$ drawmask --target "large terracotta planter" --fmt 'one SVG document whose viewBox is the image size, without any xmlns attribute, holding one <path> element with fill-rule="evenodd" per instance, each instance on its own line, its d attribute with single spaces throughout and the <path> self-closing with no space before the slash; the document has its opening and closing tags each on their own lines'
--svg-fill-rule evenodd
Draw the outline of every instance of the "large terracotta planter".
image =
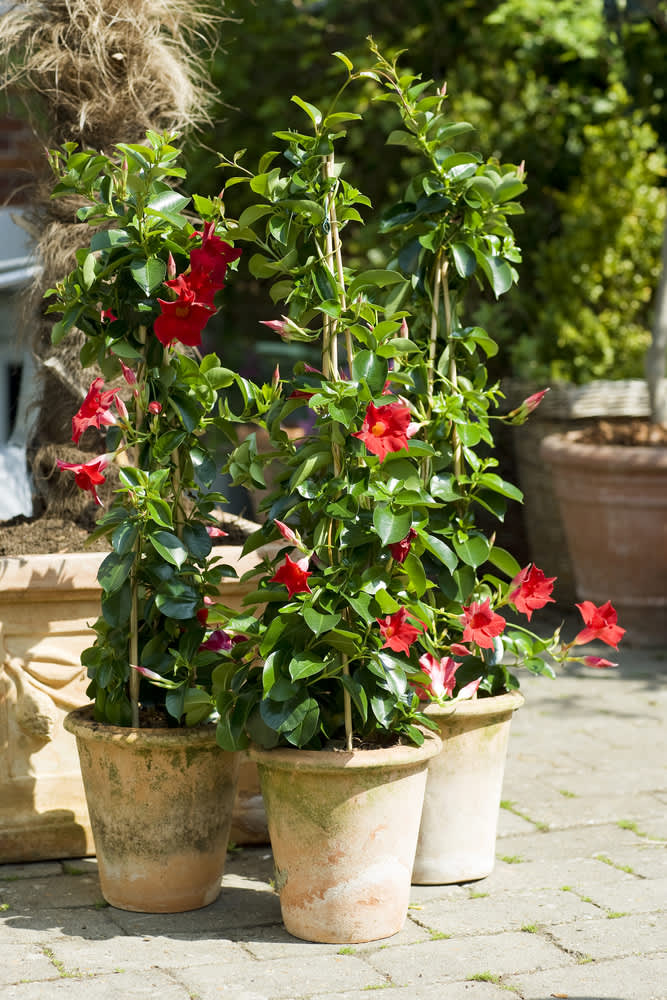
<svg viewBox="0 0 667 1000">
<path fill-rule="evenodd" d="M 542 456 L 550 467 L 574 570 L 577 596 L 580 601 L 589 600 L 599 605 L 609 599 L 617 612 L 619 624 L 628 631 L 623 640 L 636 645 L 664 645 L 667 641 L 667 447 L 596 445 L 579 442 L 576 433 L 550 436 L 542 443 Z"/>
<path fill-rule="evenodd" d="M 647 417 L 651 410 L 646 380 L 632 379 L 628 380 L 596 380 L 581 386 L 562 382 L 551 383 L 550 389 L 536 410 L 523 425 L 511 428 L 519 484 L 524 494 L 523 519 L 532 559 L 547 575 L 556 577 L 553 594 L 559 605 L 570 607 L 576 598 L 575 570 L 568 548 L 566 532 L 550 468 L 541 455 L 541 444 L 548 436 L 586 428 L 601 418 Z M 543 388 L 545 384 L 511 379 L 502 381 L 506 397 L 505 409 L 509 411 L 530 395 Z"/>
<path fill-rule="evenodd" d="M 287 931 L 298 938 L 316 942 L 353 943 L 386 938 L 398 932 L 406 920 L 412 870 L 429 759 L 441 749 L 438 737 L 429 736 L 422 747 L 398 746 L 388 749 L 345 751 L 251 750 L 257 762 L 266 809 L 283 920 Z"/>
<path fill-rule="evenodd" d="M 86 670 L 80 664 L 81 653 L 95 638 L 90 626 L 100 614 L 100 589 L 96 575 L 106 552 L 0 557 L 0 863 L 84 856 L 95 852 L 74 738 L 62 727 L 66 713 L 88 703 Z M 230 839 L 238 843 L 268 841 L 255 765 L 244 761 Z M 255 588 L 252 582 L 224 578 L 221 585 L 222 602 L 240 611 L 244 597 Z M 224 561 L 236 567 L 239 577 L 252 568 L 272 545 L 242 558 L 240 546 L 225 546 Z"/>
<path fill-rule="evenodd" d="M 216 744 L 215 725 L 195 728 L 132 729 L 94 722 L 91 705 L 68 713 L 63 725 L 76 739 L 95 844 L 102 893 L 107 903 L 125 910 L 157 913 L 186 911 L 203 907 L 216 900 L 221 888 L 240 760 L 239 754 L 223 752 Z"/>
<path fill-rule="evenodd" d="M 438 724 L 443 748 L 429 763 L 426 790 L 412 879 L 414 884 L 448 884 L 480 879 L 490 874 L 494 866 L 497 828 L 503 780 L 512 715 L 525 702 L 521 693 L 514 692 L 496 697 L 473 699 L 450 707 L 431 704 L 424 711 Z"/>
</svg>

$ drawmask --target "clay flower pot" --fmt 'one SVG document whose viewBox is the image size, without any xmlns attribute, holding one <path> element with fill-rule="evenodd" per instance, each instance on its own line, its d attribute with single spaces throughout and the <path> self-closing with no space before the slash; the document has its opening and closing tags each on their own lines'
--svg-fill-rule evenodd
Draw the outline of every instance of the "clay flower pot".
<svg viewBox="0 0 667 1000">
<path fill-rule="evenodd" d="M 240 754 L 223 752 L 216 744 L 215 727 L 136 729 L 94 722 L 91 705 L 70 712 L 64 720 L 65 729 L 76 737 L 98 863 L 102 893 L 107 902 L 121 909 L 154 913 L 177 912 L 205 907 L 216 899 L 220 892 L 237 783 Z"/>
<path fill-rule="evenodd" d="M 550 466 L 574 571 L 577 596 L 580 601 L 589 600 L 598 605 L 609 599 L 617 612 L 618 622 L 627 630 L 626 641 L 636 645 L 652 646 L 667 643 L 667 447 L 586 444 L 578 440 L 576 433 L 546 437 L 542 445 L 542 456 Z"/>
<path fill-rule="evenodd" d="M 424 712 L 438 723 L 443 749 L 430 760 L 422 817 L 412 879 L 413 884 L 447 884 L 479 879 L 489 875 L 494 866 L 496 836 L 504 771 L 513 712 L 522 706 L 525 700 L 519 692 L 461 702 L 455 706 L 430 704 Z"/>
<path fill-rule="evenodd" d="M 440 750 L 440 739 L 429 734 L 422 747 L 408 746 L 356 751 L 251 750 L 257 762 L 267 815 L 283 921 L 288 932 L 303 940 L 333 943 L 356 943 L 388 937 L 398 932 L 406 921 L 411 875 L 429 759 Z"/>
</svg>

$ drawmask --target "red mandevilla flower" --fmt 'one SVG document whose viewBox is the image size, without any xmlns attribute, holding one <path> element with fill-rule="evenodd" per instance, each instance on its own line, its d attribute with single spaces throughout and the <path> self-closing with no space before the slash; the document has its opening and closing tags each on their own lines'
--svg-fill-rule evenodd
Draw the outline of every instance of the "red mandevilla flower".
<svg viewBox="0 0 667 1000">
<path fill-rule="evenodd" d="M 402 564 L 405 560 L 411 549 L 412 541 L 417 537 L 417 533 L 411 527 L 406 537 L 400 541 L 389 545 L 388 547 L 393 559 L 397 562 Z"/>
<path fill-rule="evenodd" d="M 408 613 L 407 608 L 400 608 L 396 613 L 387 616 L 383 619 L 377 619 L 381 634 L 385 641 L 382 648 L 389 648 L 397 652 L 403 652 L 408 656 L 410 646 L 425 628 L 421 623 L 417 627 L 406 621 Z"/>
<path fill-rule="evenodd" d="M 616 649 L 619 642 L 626 630 L 617 625 L 617 614 L 610 601 L 598 607 L 589 600 L 576 605 L 580 612 L 586 627 L 575 637 L 574 644 L 586 644 L 597 639 L 611 646 Z"/>
<path fill-rule="evenodd" d="M 513 580 L 510 587 L 509 600 L 519 612 L 526 614 L 527 620 L 531 620 L 533 611 L 543 607 L 548 603 L 555 603 L 551 595 L 556 578 L 546 578 L 542 570 L 538 568 L 532 563 L 521 570 Z"/>
<path fill-rule="evenodd" d="M 474 602 L 469 606 L 463 606 L 462 622 L 465 626 L 462 638 L 465 642 L 472 641 L 482 648 L 493 648 L 493 638 L 501 634 L 505 627 L 506 623 L 504 618 L 491 610 L 489 597 L 481 604 Z"/>
<path fill-rule="evenodd" d="M 88 427 L 92 426 L 99 429 L 103 426 L 113 425 L 116 421 L 110 407 L 113 401 L 118 409 L 118 389 L 103 390 L 104 381 L 102 377 L 97 377 L 92 383 L 84 401 L 78 412 L 72 418 L 72 439 L 77 445 L 82 435 Z M 128 414 L 123 404 L 120 409 L 121 416 Z"/>
<path fill-rule="evenodd" d="M 201 343 L 201 332 L 214 311 L 213 306 L 197 300 L 195 291 L 191 288 L 184 276 L 180 275 L 176 280 L 165 283 L 178 293 L 176 300 L 169 301 L 158 299 L 162 314 L 156 318 L 153 328 L 157 338 L 165 346 L 169 346 L 175 339 L 185 345 L 198 347 Z"/>
<path fill-rule="evenodd" d="M 307 556 L 295 562 L 286 555 L 284 564 L 277 571 L 275 575 L 271 578 L 271 582 L 283 583 L 287 587 L 289 598 L 298 593 L 311 593 L 307 580 L 308 576 L 313 574 L 307 570 L 308 562 Z"/>
<path fill-rule="evenodd" d="M 370 452 L 378 456 L 382 462 L 388 453 L 396 452 L 408 447 L 408 431 L 411 421 L 409 408 L 400 403 L 390 403 L 377 408 L 371 401 L 367 408 L 361 431 L 351 434 L 362 441 Z"/>
<path fill-rule="evenodd" d="M 190 254 L 190 264 L 189 285 L 197 294 L 198 300 L 213 306 L 214 293 L 223 288 L 228 265 L 239 258 L 242 252 L 240 248 L 233 248 L 214 233 L 215 224 L 212 222 L 204 224 L 201 247 L 193 249 Z"/>
<path fill-rule="evenodd" d="M 461 664 L 451 658 L 447 657 L 439 660 L 430 653 L 424 653 L 419 660 L 419 664 L 423 672 L 429 676 L 431 683 L 425 687 L 415 684 L 415 689 L 421 700 L 435 699 L 452 696 L 455 684 L 455 674 Z"/>
<path fill-rule="evenodd" d="M 60 469 L 74 472 L 76 486 L 83 490 L 90 492 L 98 506 L 103 506 L 95 488 L 105 482 L 105 478 L 100 471 L 109 464 L 110 455 L 103 455 L 87 463 L 69 463 L 58 460 L 56 464 Z"/>
</svg>

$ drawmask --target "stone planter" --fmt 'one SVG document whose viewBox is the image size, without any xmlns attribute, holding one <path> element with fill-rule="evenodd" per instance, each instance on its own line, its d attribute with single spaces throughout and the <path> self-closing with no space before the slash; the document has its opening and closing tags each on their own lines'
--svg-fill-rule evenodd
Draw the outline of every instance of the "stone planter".
<svg viewBox="0 0 667 1000">
<path fill-rule="evenodd" d="M 418 833 L 428 761 L 440 748 L 439 738 L 429 735 L 423 747 L 398 746 L 388 749 L 345 751 L 251 750 L 251 755 L 257 762 L 266 809 L 283 920 L 287 931 L 298 938 L 316 942 L 353 943 L 386 938 L 398 932 L 406 919 L 410 888 L 410 879 Z"/>
<path fill-rule="evenodd" d="M 438 724 L 443 750 L 429 762 L 424 804 L 412 880 L 413 884 L 448 884 L 480 879 L 490 874 L 494 866 L 496 837 L 503 780 L 512 715 L 525 701 L 519 692 L 462 702 L 455 706 L 431 704 L 424 711 Z"/>
<path fill-rule="evenodd" d="M 63 729 L 63 718 L 70 711 L 87 703 L 87 678 L 79 657 L 95 638 L 90 626 L 99 617 L 101 591 L 97 582 L 97 570 L 106 553 L 72 553 L 0 558 L 0 777 L 0 863 L 82 856 L 95 853 L 74 738 Z M 237 843 L 268 841 L 255 765 L 246 760 L 241 767 L 240 795 L 235 807 L 231 839 Z M 244 596 L 255 588 L 252 582 L 222 581 L 222 601 L 240 610 Z M 236 566 L 239 577 L 258 563 L 257 552 L 241 558 L 241 546 L 225 546 L 225 561 Z"/>
<path fill-rule="evenodd" d="M 171 913 L 201 908 L 213 902 L 220 893 L 240 761 L 239 754 L 224 752 L 217 746 L 215 727 L 135 729 L 94 722 L 92 705 L 69 712 L 64 721 L 65 730 L 75 735 L 96 850 L 102 895 L 110 905 L 126 910 L 154 913 Z"/>
<path fill-rule="evenodd" d="M 576 433 L 550 436 L 542 443 L 542 456 L 550 468 L 575 576 L 577 600 L 591 600 L 598 605 L 609 600 L 617 611 L 619 624 L 627 631 L 624 641 L 634 645 L 654 646 L 667 644 L 667 447 L 586 444 L 578 440 Z"/>
</svg>

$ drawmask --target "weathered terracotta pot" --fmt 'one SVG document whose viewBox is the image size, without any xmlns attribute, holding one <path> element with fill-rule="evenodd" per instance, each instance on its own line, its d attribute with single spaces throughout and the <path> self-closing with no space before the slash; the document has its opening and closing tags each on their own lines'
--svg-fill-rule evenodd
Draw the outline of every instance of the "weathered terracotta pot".
<svg viewBox="0 0 667 1000">
<path fill-rule="evenodd" d="M 100 614 L 100 588 L 96 575 L 105 552 L 0 557 L 0 748 L 0 863 L 84 856 L 95 853 L 74 738 L 62 728 L 66 713 L 88 703 L 86 670 L 80 664 L 80 655 L 95 638 L 90 626 Z M 255 765 L 246 760 L 243 765 L 231 836 L 236 843 L 268 842 L 268 836 Z M 220 586 L 223 603 L 240 611 L 244 597 L 254 588 L 254 583 L 225 578 Z M 264 551 L 274 551 L 271 545 L 242 558 L 240 546 L 225 546 L 224 561 L 236 567 L 239 577 L 254 566 Z"/>
<path fill-rule="evenodd" d="M 490 874 L 494 866 L 497 828 L 503 780 L 512 715 L 525 702 L 521 693 L 513 692 L 495 697 L 474 699 L 450 707 L 431 704 L 424 711 L 438 724 L 442 743 L 441 752 L 430 760 L 421 822 L 412 879 L 413 884 L 448 884 L 480 879 Z"/>
<path fill-rule="evenodd" d="M 428 736 L 423 747 L 397 746 L 387 749 L 346 751 L 250 750 L 257 763 L 266 808 L 283 921 L 288 932 L 304 940 L 334 943 L 356 943 L 388 937 L 398 932 L 405 922 L 410 892 L 410 880 L 422 806 L 428 760 L 441 749 L 438 737 Z"/>
<path fill-rule="evenodd" d="M 578 601 L 589 600 L 598 605 L 610 600 L 618 615 L 618 622 L 627 632 L 623 642 L 647 646 L 664 645 L 667 641 L 667 447 L 595 445 L 578 441 L 576 433 L 549 436 L 542 444 L 542 456 L 551 468 L 554 487 L 559 503 L 575 577 Z"/>
<path fill-rule="evenodd" d="M 121 909 L 153 913 L 178 912 L 205 907 L 220 894 L 240 761 L 239 754 L 223 752 L 216 744 L 215 727 L 138 729 L 95 723 L 91 705 L 68 713 L 63 724 L 76 738 L 98 863 L 102 893 L 107 902 Z"/>
</svg>

